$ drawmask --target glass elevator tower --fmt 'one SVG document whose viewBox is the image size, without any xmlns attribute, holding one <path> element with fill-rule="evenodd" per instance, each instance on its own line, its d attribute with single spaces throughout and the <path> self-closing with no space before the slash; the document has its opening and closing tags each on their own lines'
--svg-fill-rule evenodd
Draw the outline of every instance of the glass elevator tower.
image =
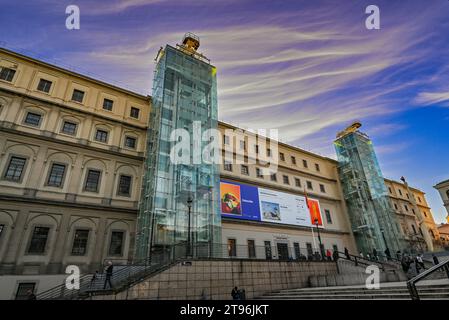
<svg viewBox="0 0 449 320">
<path fill-rule="evenodd" d="M 375 248 L 381 255 L 388 248 L 392 256 L 398 250 L 403 250 L 403 242 L 395 215 L 390 203 L 383 176 L 371 141 L 367 135 L 357 130 L 362 125 L 357 122 L 345 130 L 339 133 L 334 143 L 339 163 L 339 173 L 354 235 L 359 251 L 371 254 Z"/>
<path fill-rule="evenodd" d="M 219 209 L 219 165 L 195 161 L 193 149 L 196 147 L 202 150 L 210 141 L 194 135 L 195 127 L 201 126 L 201 132 L 211 129 L 218 129 L 218 121 L 216 69 L 207 58 L 197 52 L 200 42 L 196 35 L 187 33 L 181 45 L 161 47 L 157 56 L 153 87 L 151 118 L 148 133 L 145 171 L 139 215 L 138 214 L 135 259 L 144 259 L 153 253 L 176 244 L 177 252 L 185 248 L 185 254 L 193 256 L 211 256 L 213 251 L 211 244 L 221 243 L 221 221 Z M 186 143 L 190 148 L 173 153 L 173 147 L 179 142 Z M 183 156 L 184 162 L 173 161 L 173 156 Z M 185 133 L 180 136 L 173 133 L 177 129 Z"/>
</svg>

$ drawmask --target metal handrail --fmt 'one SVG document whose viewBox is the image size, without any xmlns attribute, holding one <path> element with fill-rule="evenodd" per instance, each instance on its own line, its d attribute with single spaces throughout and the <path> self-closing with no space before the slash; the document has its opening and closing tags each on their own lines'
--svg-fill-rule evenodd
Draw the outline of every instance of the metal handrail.
<svg viewBox="0 0 449 320">
<path fill-rule="evenodd" d="M 438 270 L 443 268 L 446 272 L 448 279 L 449 277 L 449 260 L 446 261 L 442 262 L 432 267 L 418 275 L 408 281 L 407 282 L 407 287 L 410 293 L 412 300 L 420 300 L 420 298 L 415 284 L 432 274 Z"/>
</svg>

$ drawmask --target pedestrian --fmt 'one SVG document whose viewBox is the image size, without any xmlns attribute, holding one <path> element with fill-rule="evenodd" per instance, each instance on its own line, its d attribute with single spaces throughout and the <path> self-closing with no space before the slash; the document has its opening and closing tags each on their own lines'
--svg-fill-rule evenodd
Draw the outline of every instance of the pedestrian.
<svg viewBox="0 0 449 320">
<path fill-rule="evenodd" d="M 350 253 L 349 255 L 349 251 L 345 246 L 344 251 L 345 255 L 347 260 L 351 260 Z"/>
<path fill-rule="evenodd" d="M 376 262 L 378 260 L 377 251 L 374 247 L 373 252 L 373 258 Z"/>
<path fill-rule="evenodd" d="M 330 250 L 328 248 L 326 251 L 326 256 L 328 261 L 331 261 L 332 260 L 331 256 L 332 258 L 332 254 Z"/>
<path fill-rule="evenodd" d="M 402 260 L 401 253 L 401 252 L 399 249 L 396 253 L 396 256 L 397 260 Z"/>
<path fill-rule="evenodd" d="M 27 292 L 27 300 L 37 300 L 37 298 L 33 291 L 34 290 L 29 289 Z"/>
<path fill-rule="evenodd" d="M 436 255 L 434 253 L 432 256 L 434 264 L 434 265 L 438 265 L 439 263 L 439 261 Z"/>
<path fill-rule="evenodd" d="M 425 267 L 423 259 L 423 255 L 421 254 L 420 254 L 416 257 L 416 261 L 420 267 L 421 268 L 424 270 L 425 270 Z"/>
<path fill-rule="evenodd" d="M 369 260 L 371 260 L 371 257 L 369 253 L 366 254 L 366 259 Z"/>
<path fill-rule="evenodd" d="M 109 284 L 110 288 L 112 289 L 113 286 L 112 285 L 111 279 L 113 274 L 113 265 L 111 261 L 108 261 L 108 265 L 106 269 L 106 276 L 104 284 L 104 289 L 106 289 L 106 285 Z"/>
<path fill-rule="evenodd" d="M 231 290 L 231 295 L 234 301 L 235 300 L 239 300 L 239 292 L 238 287 L 234 287 L 232 291 Z"/>
<path fill-rule="evenodd" d="M 359 254 L 362 259 L 364 258 L 363 252 L 359 252 L 361 253 Z"/>
<path fill-rule="evenodd" d="M 334 250 L 333 253 L 333 260 L 336 261 L 339 259 L 339 252 L 336 250 Z"/>
<path fill-rule="evenodd" d="M 386 250 L 384 252 L 388 260 L 391 260 L 391 254 L 389 248 L 386 248 Z"/>
</svg>

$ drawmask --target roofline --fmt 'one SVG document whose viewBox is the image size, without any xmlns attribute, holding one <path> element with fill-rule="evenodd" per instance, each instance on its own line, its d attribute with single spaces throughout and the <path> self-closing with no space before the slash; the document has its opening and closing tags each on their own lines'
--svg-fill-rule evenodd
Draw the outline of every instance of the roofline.
<svg viewBox="0 0 449 320">
<path fill-rule="evenodd" d="M 434 188 L 441 185 L 448 183 L 449 183 L 449 179 L 442 181 L 438 183 L 434 186 Z"/>
<path fill-rule="evenodd" d="M 385 178 L 383 179 L 386 181 L 396 183 L 402 185 L 403 185 L 405 184 L 401 182 L 396 180 Z M 409 189 L 416 191 L 423 194 L 427 194 L 421 190 L 416 188 L 417 187 L 413 187 L 409 185 L 408 184 Z"/>
<path fill-rule="evenodd" d="M 278 140 L 278 144 L 291 149 L 319 158 L 324 160 L 329 161 L 335 164 L 336 164 L 340 163 L 337 160 L 327 157 L 314 153 L 286 143 L 279 141 Z M 244 130 L 243 128 L 218 120 L 218 124 L 221 125 L 231 128 Z M 272 139 L 271 139 L 267 137 L 267 139 L 277 141 L 276 140 Z"/>
<path fill-rule="evenodd" d="M 74 76 L 108 87 L 114 90 L 120 91 L 122 92 L 140 99 L 143 99 L 151 102 L 152 98 L 150 95 L 143 95 L 133 91 L 123 88 L 119 87 L 116 85 L 84 75 L 80 73 L 66 69 L 62 67 L 25 55 L 5 48 L 0 46 L 0 52 L 4 52 L 17 57 L 28 61 L 33 63 L 43 65 L 50 68 L 55 69 L 61 72 L 73 75 Z"/>
</svg>

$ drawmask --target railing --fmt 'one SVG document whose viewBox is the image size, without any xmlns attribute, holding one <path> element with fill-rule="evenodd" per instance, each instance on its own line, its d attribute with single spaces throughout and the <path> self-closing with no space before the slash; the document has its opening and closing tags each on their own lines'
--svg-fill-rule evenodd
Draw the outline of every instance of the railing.
<svg viewBox="0 0 449 320">
<path fill-rule="evenodd" d="M 334 256 L 328 257 L 317 252 L 311 252 L 310 248 L 292 247 L 283 244 L 272 246 L 259 246 L 216 244 L 197 244 L 190 246 L 190 251 L 186 242 L 172 246 L 167 246 L 158 248 L 152 252 L 150 258 L 130 263 L 126 260 L 106 260 L 104 262 L 105 268 L 109 261 L 113 262 L 113 272 L 109 279 L 112 285 L 110 285 L 105 273 L 90 274 L 82 276 L 79 281 L 79 289 L 68 289 L 65 283 L 41 293 L 37 295 L 37 299 L 42 300 L 70 300 L 84 298 L 95 295 L 120 292 L 147 277 L 157 273 L 180 261 L 186 260 L 243 259 L 285 261 L 330 261 L 334 260 Z"/>
<path fill-rule="evenodd" d="M 408 281 L 407 282 L 407 287 L 410 293 L 412 300 L 420 300 L 419 294 L 416 285 L 418 282 L 426 278 L 437 271 L 443 269 L 446 273 L 446 274 L 449 279 L 449 260 L 447 260 L 436 265 L 425 271 L 413 278 Z"/>
</svg>

